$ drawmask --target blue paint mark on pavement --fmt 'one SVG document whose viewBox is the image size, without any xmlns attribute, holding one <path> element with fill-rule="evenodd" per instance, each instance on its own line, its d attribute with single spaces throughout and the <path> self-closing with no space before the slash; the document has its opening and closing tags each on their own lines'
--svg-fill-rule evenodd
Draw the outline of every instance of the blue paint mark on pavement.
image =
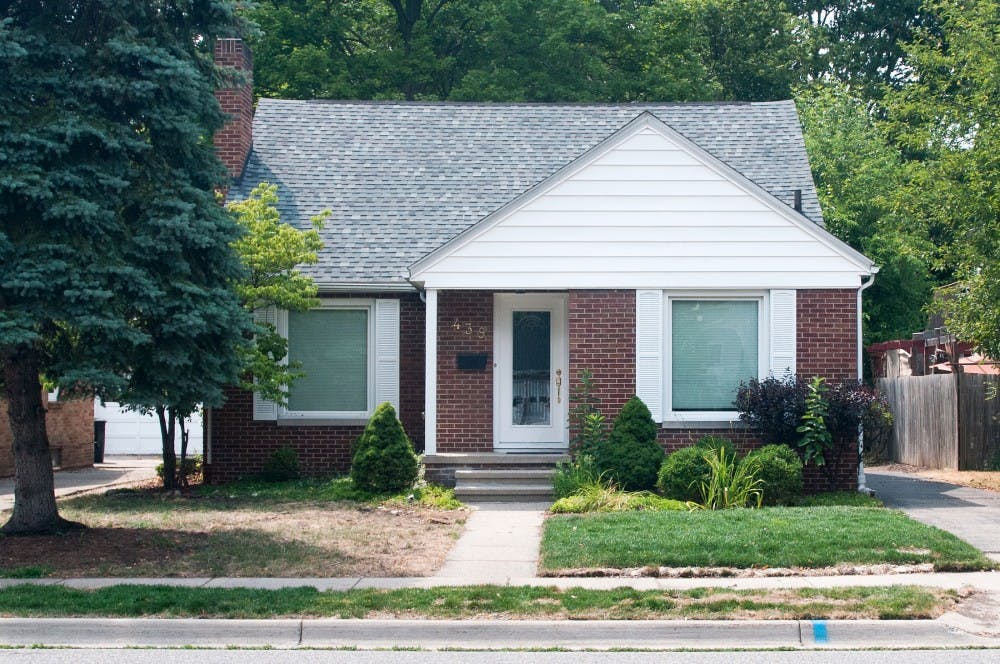
<svg viewBox="0 0 1000 664">
<path fill-rule="evenodd" d="M 828 643 L 828 635 L 826 622 L 822 620 L 812 620 L 814 642 L 817 644 L 824 644 Z"/>
</svg>

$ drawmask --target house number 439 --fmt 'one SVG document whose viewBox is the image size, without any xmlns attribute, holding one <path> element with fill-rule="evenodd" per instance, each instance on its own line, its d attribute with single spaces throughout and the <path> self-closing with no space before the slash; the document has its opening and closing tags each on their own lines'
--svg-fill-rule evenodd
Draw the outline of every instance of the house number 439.
<svg viewBox="0 0 1000 664">
<path fill-rule="evenodd" d="M 475 334 L 477 338 L 482 339 L 486 338 L 486 332 L 485 327 L 481 326 L 476 330 L 471 323 L 467 322 L 463 323 L 458 320 L 455 320 L 451 327 L 455 330 L 463 333 L 467 336 L 471 336 Z"/>
</svg>

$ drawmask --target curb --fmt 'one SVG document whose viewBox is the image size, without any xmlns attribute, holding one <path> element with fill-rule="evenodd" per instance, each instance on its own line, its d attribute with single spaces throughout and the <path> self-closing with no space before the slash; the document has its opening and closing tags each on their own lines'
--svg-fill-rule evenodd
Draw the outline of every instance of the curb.
<svg viewBox="0 0 1000 664">
<path fill-rule="evenodd" d="M 1000 647 L 1000 639 L 976 636 L 955 629 L 940 620 L 776 621 L 531 621 L 296 619 L 268 620 L 132 619 L 16 619 L 0 619 L 0 644 L 8 646 L 36 645 L 99 648 L 135 646 L 224 648 L 229 646 L 281 648 L 357 648 L 362 650 L 395 648 L 495 650 L 538 648 L 558 648 L 572 650 L 649 649 L 653 650 L 778 649 L 815 649 Z"/>
</svg>

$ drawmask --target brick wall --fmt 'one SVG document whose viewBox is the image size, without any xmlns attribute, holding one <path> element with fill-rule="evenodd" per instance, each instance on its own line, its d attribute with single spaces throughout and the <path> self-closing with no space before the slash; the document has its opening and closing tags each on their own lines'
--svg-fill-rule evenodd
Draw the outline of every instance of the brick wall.
<svg viewBox="0 0 1000 664">
<path fill-rule="evenodd" d="M 442 291 L 438 295 L 437 451 L 441 453 L 456 452 L 493 452 L 493 293 L 489 291 Z M 482 371 L 464 371 L 456 368 L 457 353 L 487 353 L 486 369 Z"/>
<path fill-rule="evenodd" d="M 244 73 L 247 77 L 246 84 L 240 87 L 217 90 L 215 94 L 223 112 L 230 117 L 222 129 L 215 133 L 214 142 L 217 153 L 233 179 L 238 179 L 242 174 L 252 143 L 253 98 L 252 93 L 252 57 L 249 47 L 239 38 L 221 38 L 216 41 L 214 55 L 216 64 L 223 67 L 230 67 Z"/>
<path fill-rule="evenodd" d="M 94 407 L 92 398 L 47 403 L 46 427 L 51 449 L 58 449 L 61 460 L 60 467 L 64 469 L 91 466 L 93 462 L 93 442 L 94 438 L 93 419 Z M 10 476 L 14 474 L 14 465 L 12 447 L 12 434 L 9 426 L 7 405 L 5 400 L 0 399 L 0 477 Z M 47 395 L 43 395 L 43 399 L 47 399 Z"/>
<path fill-rule="evenodd" d="M 290 447 L 296 450 L 303 473 L 310 476 L 321 476 L 343 473 L 349 470 L 353 445 L 363 430 L 363 425 L 278 426 L 276 422 L 253 421 L 251 392 L 229 387 L 226 391 L 226 402 L 223 407 L 213 409 L 205 428 L 206 436 L 211 428 L 212 464 L 206 464 L 206 480 L 211 483 L 219 483 L 259 473 L 272 452 L 283 447 Z M 423 448 L 424 308 L 416 293 L 393 296 L 401 300 L 400 321 L 401 332 L 400 397 L 399 418 L 418 451 Z M 353 293 L 339 297 L 389 297 L 383 294 Z"/>
<path fill-rule="evenodd" d="M 799 375 L 808 378 L 819 375 L 833 381 L 855 381 L 857 377 L 857 299 L 857 291 L 849 289 L 812 289 L 797 291 L 797 371 Z"/>
<path fill-rule="evenodd" d="M 635 395 L 636 388 L 635 375 L 635 290 L 577 291 L 569 291 L 568 309 L 570 393 L 579 387 L 580 370 L 587 369 L 591 370 L 601 412 L 611 421 L 628 399 Z"/>
</svg>

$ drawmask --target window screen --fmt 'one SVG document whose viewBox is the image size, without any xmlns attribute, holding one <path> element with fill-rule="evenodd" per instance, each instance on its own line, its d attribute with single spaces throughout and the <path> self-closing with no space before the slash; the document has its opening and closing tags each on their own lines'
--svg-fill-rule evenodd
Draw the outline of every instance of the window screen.
<svg viewBox="0 0 1000 664">
<path fill-rule="evenodd" d="M 676 411 L 733 411 L 737 387 L 741 381 L 758 376 L 758 301 L 704 301 L 672 300 L 671 305 L 672 328 L 671 333 L 672 365 L 671 369 L 672 409 Z"/>
<path fill-rule="evenodd" d="M 317 309 L 303 312 L 289 312 L 288 328 L 289 348 L 289 360 L 300 364 L 305 375 L 297 379 L 290 388 L 288 406 L 289 411 L 368 411 L 368 311 L 353 309 Z"/>
</svg>

